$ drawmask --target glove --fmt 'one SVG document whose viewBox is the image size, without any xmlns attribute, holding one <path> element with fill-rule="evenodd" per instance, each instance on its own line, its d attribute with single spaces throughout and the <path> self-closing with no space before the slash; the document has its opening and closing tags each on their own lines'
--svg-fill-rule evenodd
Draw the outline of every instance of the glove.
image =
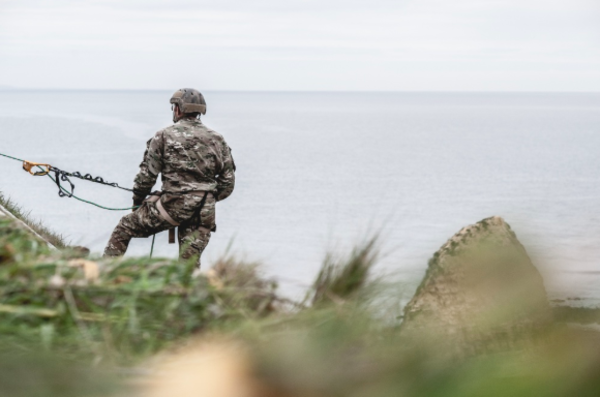
<svg viewBox="0 0 600 397">
<path fill-rule="evenodd" d="M 140 207 L 143 203 L 145 199 L 144 198 L 140 198 L 136 196 L 134 196 L 133 201 L 133 207 Z M 139 208 L 133 208 L 132 212 L 136 211 Z"/>
</svg>

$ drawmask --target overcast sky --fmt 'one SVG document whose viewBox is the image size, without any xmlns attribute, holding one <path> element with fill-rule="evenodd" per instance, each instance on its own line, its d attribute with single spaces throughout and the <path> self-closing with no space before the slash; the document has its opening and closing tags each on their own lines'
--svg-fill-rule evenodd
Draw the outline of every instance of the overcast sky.
<svg viewBox="0 0 600 397">
<path fill-rule="evenodd" d="M 600 91 L 600 0 L 212 0 L 84 0 L 0 0 L 0 85 L 37 88 L 168 89 L 191 85 L 206 90 L 341 90 L 576 91 Z"/>
</svg>

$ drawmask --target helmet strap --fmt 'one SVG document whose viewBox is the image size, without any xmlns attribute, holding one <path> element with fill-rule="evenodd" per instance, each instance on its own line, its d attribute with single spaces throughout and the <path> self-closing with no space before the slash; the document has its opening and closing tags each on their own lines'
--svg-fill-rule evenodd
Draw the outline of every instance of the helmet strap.
<svg viewBox="0 0 600 397">
<path fill-rule="evenodd" d="M 178 105 L 174 105 L 173 108 L 173 123 L 177 123 L 182 118 L 183 114 L 179 112 L 179 108 Z"/>
</svg>

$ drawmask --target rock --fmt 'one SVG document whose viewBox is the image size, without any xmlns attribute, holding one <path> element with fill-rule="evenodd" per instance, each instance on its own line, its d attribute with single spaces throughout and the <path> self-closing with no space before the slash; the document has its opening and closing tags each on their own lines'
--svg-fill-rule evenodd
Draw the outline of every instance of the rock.
<svg viewBox="0 0 600 397">
<path fill-rule="evenodd" d="M 402 326 L 404 335 L 422 338 L 426 335 L 433 336 L 462 354 L 474 354 L 523 347 L 533 340 L 552 323 L 552 315 L 542 278 L 508 224 L 501 217 L 491 217 L 462 229 L 437 251 L 431 259 L 425 276 L 414 296 L 404 309 L 404 322 Z"/>
</svg>

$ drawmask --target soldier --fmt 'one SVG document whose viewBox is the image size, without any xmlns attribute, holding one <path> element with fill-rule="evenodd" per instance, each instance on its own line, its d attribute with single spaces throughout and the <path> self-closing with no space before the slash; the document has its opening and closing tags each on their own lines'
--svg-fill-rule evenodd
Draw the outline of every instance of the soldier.
<svg viewBox="0 0 600 397">
<path fill-rule="evenodd" d="M 206 103 L 202 94 L 194 89 L 180 89 L 171 98 L 174 125 L 157 132 L 153 138 L 148 141 L 146 151 L 134 184 L 133 204 L 140 207 L 122 218 L 113 232 L 104 252 L 104 256 L 123 256 L 132 237 L 148 237 L 159 232 L 177 227 L 181 261 L 195 260 L 199 269 L 201 255 L 208 243 L 212 232 L 216 231 L 215 216 L 215 203 L 225 199 L 233 192 L 235 181 L 235 167 L 230 148 L 222 136 L 206 127 L 200 120 L 200 114 L 206 114 Z M 162 176 L 162 192 L 155 192 L 147 198 L 160 172 Z"/>
</svg>

